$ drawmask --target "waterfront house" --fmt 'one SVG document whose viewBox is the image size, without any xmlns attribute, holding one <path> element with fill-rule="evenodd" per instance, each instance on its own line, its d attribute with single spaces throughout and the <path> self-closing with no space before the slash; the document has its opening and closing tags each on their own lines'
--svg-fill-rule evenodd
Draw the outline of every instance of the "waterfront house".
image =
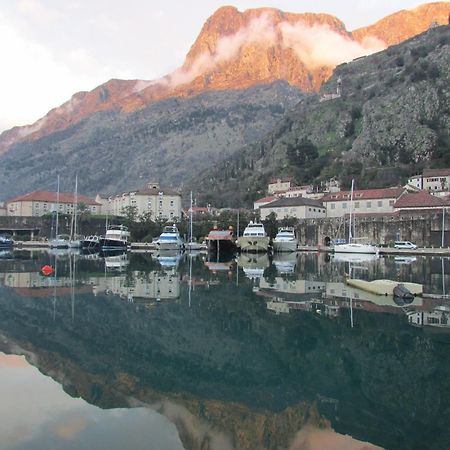
<svg viewBox="0 0 450 450">
<path fill-rule="evenodd" d="M 280 198 L 259 208 L 261 212 L 261 220 L 265 220 L 272 212 L 275 213 L 277 220 L 285 218 L 310 219 L 319 218 L 326 218 L 326 208 L 318 201 L 312 199 L 301 197 L 293 197 L 291 198 Z"/>
<path fill-rule="evenodd" d="M 72 214 L 74 210 L 74 206 L 77 202 L 78 205 L 83 204 L 91 214 L 96 215 L 101 214 L 101 204 L 95 200 L 86 196 L 78 194 L 75 199 L 74 193 L 59 192 L 61 193 L 45 191 L 34 191 L 7 201 L 7 216 L 32 217 L 41 216 L 58 210 L 60 214 Z"/>
<path fill-rule="evenodd" d="M 450 168 L 440 168 L 436 169 L 424 169 L 422 174 L 412 175 L 408 180 L 408 185 L 409 185 L 419 190 L 425 190 L 431 192 L 435 195 L 448 195 L 450 191 Z"/>
<path fill-rule="evenodd" d="M 428 211 L 442 211 L 443 208 L 449 208 L 450 206 L 448 199 L 433 195 L 427 191 L 423 190 L 422 191 L 410 193 L 405 193 L 394 203 L 394 211 L 419 211 L 423 212 Z"/>
<path fill-rule="evenodd" d="M 394 212 L 394 205 L 397 200 L 406 190 L 401 187 L 393 187 L 391 188 L 377 189 L 355 190 L 353 193 L 353 205 L 351 201 L 351 191 L 346 191 L 334 192 L 327 195 L 321 199 L 322 203 L 326 207 L 327 217 L 342 217 L 347 214 L 352 210 L 356 214 L 361 213 L 388 214 Z"/>
<path fill-rule="evenodd" d="M 162 220 L 175 220 L 181 218 L 182 214 L 181 201 L 181 194 L 176 190 L 164 188 L 160 188 L 159 184 L 150 182 L 142 189 L 131 191 L 109 196 L 106 201 L 105 210 L 109 215 L 121 216 L 125 216 L 128 207 L 135 207 L 136 218 L 146 213 L 150 213 L 153 220 L 159 219 Z"/>
<path fill-rule="evenodd" d="M 255 201 L 254 204 L 254 210 L 258 210 L 259 208 L 272 202 L 276 200 L 278 198 L 274 196 L 266 196 L 268 197 L 261 198 Z"/>
</svg>

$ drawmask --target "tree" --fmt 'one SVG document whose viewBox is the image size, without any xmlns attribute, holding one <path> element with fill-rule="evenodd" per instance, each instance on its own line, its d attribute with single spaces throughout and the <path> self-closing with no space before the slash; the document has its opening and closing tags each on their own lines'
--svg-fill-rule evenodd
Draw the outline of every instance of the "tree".
<svg viewBox="0 0 450 450">
<path fill-rule="evenodd" d="M 138 210 L 137 206 L 126 206 L 122 208 L 121 207 L 120 213 L 125 217 L 128 222 L 136 222 L 137 220 L 137 216 Z"/>
</svg>

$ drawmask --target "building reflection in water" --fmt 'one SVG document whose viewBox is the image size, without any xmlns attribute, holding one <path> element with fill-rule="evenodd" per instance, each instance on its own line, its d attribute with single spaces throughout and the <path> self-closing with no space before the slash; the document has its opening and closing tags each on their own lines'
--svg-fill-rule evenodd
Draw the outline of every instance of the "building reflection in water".
<svg viewBox="0 0 450 450">
<path fill-rule="evenodd" d="M 185 449 L 207 448 L 212 441 L 219 448 L 236 449 L 303 448 L 300 444 L 332 433 L 343 448 L 370 448 L 366 441 L 388 448 L 425 448 L 431 438 L 435 449 L 448 440 L 448 401 L 423 401 L 449 391 L 450 368 L 445 334 L 435 337 L 416 326 L 445 332 L 448 328 L 448 300 L 439 298 L 446 285 L 448 260 L 417 259 L 408 263 L 389 259 L 370 261 L 337 261 L 321 255 L 274 255 L 273 261 L 266 255 L 241 255 L 234 261 L 212 262 L 200 257 L 156 255 L 145 257 L 130 255 L 113 260 L 76 257 L 76 268 L 61 256 L 56 277 L 44 277 L 38 273 L 44 260 L 33 262 L 6 261 L 1 267 L 0 351 L 26 355 L 42 372 L 50 375 L 64 386 L 64 390 L 102 408 L 146 407 L 165 415 L 176 426 Z M 368 280 L 385 278 L 422 281 L 431 297 L 415 298 L 411 304 L 398 305 L 391 296 L 374 296 L 346 285 L 344 279 L 351 269 L 353 276 Z M 51 299 L 53 287 L 62 299 L 73 286 L 78 302 L 76 321 L 70 321 L 70 302 L 61 301 L 55 318 L 51 303 L 37 298 L 42 293 Z M 135 304 L 161 305 L 157 308 L 135 308 Z M 351 435 L 351 443 L 340 441 L 344 435 Z M 434 433 L 426 434 L 432 425 Z"/>
</svg>

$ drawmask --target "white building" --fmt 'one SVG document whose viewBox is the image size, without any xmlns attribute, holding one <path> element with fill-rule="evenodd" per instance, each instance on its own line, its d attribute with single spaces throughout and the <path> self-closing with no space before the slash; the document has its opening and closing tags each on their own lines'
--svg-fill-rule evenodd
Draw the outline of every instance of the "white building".
<svg viewBox="0 0 450 450">
<path fill-rule="evenodd" d="M 150 213 L 153 220 L 175 220 L 182 217 L 181 196 L 179 192 L 172 189 L 160 188 L 158 183 L 148 183 L 145 189 L 126 192 L 108 197 L 106 207 L 108 215 L 125 216 L 127 207 L 136 207 L 136 216 L 138 217 L 145 213 Z"/>
<path fill-rule="evenodd" d="M 261 220 L 265 220 L 272 212 L 275 213 L 277 220 L 291 217 L 301 219 L 326 218 L 326 208 L 319 202 L 315 200 L 301 197 L 293 197 L 291 198 L 281 198 L 270 203 L 260 207 L 261 215 Z"/>
<path fill-rule="evenodd" d="M 358 190 L 353 191 L 353 205 L 351 201 L 351 191 L 334 192 L 329 194 L 321 199 L 326 208 L 327 213 L 327 217 L 342 217 L 352 211 L 356 214 L 366 213 L 387 214 L 394 212 L 394 205 L 398 198 L 405 192 L 404 188 L 398 187 L 393 188 Z"/>
<path fill-rule="evenodd" d="M 73 214 L 76 202 L 79 205 L 83 204 L 91 214 L 96 215 L 101 214 L 101 204 L 91 198 L 81 195 L 75 197 L 73 193 L 60 193 L 44 191 L 35 191 L 30 193 L 17 197 L 6 202 L 8 216 L 33 217 L 40 216 L 51 213 L 57 210 L 62 214 Z"/>
<path fill-rule="evenodd" d="M 268 191 L 269 195 L 271 195 L 278 192 L 283 192 L 288 190 L 292 186 L 292 182 L 291 178 L 287 178 L 283 179 L 277 178 L 279 179 L 273 179 L 269 182 L 268 187 Z"/>
<path fill-rule="evenodd" d="M 423 174 L 418 174 L 413 176 L 408 179 L 408 185 L 409 185 L 419 190 L 426 190 L 431 192 L 437 195 L 447 195 L 450 191 L 450 168 L 441 168 L 439 169 L 424 169 Z"/>
</svg>

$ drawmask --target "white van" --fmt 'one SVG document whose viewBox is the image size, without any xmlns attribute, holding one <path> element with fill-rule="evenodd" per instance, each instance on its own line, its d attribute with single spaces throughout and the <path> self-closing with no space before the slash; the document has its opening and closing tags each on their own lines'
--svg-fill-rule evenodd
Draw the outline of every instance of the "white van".
<svg viewBox="0 0 450 450">
<path fill-rule="evenodd" d="M 394 246 L 395 248 L 400 249 L 417 249 L 417 245 L 409 241 L 395 241 Z"/>
</svg>

